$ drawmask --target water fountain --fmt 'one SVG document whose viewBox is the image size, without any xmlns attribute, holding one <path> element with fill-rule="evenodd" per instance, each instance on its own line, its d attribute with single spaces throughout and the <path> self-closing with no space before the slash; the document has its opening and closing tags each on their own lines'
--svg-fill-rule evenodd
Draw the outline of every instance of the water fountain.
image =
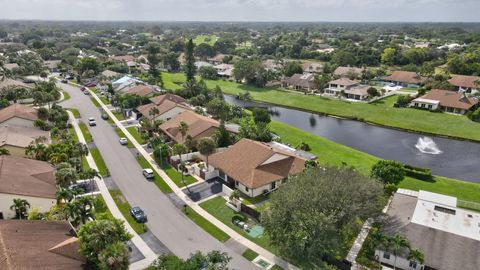
<svg viewBox="0 0 480 270">
<path fill-rule="evenodd" d="M 415 145 L 416 148 L 422 153 L 436 155 L 443 153 L 444 152 L 440 150 L 435 142 L 429 137 L 420 137 Z"/>
</svg>

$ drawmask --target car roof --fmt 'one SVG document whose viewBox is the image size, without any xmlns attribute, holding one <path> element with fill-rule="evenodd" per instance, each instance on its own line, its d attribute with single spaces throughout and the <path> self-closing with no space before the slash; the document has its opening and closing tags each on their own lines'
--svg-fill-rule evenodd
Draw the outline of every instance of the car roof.
<svg viewBox="0 0 480 270">
<path fill-rule="evenodd" d="M 149 168 L 145 168 L 144 171 L 148 173 L 153 173 L 153 170 Z"/>
<path fill-rule="evenodd" d="M 90 117 L 89 120 L 96 120 L 92 117 Z"/>
</svg>

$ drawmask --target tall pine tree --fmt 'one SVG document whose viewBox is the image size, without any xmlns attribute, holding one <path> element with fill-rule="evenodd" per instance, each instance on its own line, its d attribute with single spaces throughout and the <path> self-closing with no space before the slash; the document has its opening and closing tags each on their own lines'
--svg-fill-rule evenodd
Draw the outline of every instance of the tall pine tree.
<svg viewBox="0 0 480 270">
<path fill-rule="evenodd" d="M 161 59 L 159 54 L 160 52 L 160 48 L 158 44 L 154 43 L 153 43 L 149 45 L 147 49 L 148 53 L 147 57 L 149 64 L 150 68 L 149 69 L 149 83 L 157 86 L 157 82 L 162 88 L 163 86 L 163 82 L 161 74 L 158 68 Z"/>
<path fill-rule="evenodd" d="M 188 39 L 190 40 L 186 43 L 185 50 L 186 63 L 185 66 L 185 73 L 187 81 L 194 81 L 195 77 L 196 68 L 195 66 L 194 49 L 194 45 L 192 39 Z"/>
</svg>

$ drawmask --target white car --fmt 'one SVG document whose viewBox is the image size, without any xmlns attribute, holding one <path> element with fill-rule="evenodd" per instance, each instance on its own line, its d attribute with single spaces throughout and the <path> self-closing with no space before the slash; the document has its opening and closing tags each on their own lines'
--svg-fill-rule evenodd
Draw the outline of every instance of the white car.
<svg viewBox="0 0 480 270">
<path fill-rule="evenodd" d="M 119 140 L 120 144 L 123 145 L 127 145 L 128 143 L 128 142 L 127 138 L 123 137 L 122 136 Z"/>
<path fill-rule="evenodd" d="M 143 169 L 142 173 L 146 179 L 153 179 L 155 176 L 152 169 L 148 168 L 144 169 Z"/>
<path fill-rule="evenodd" d="M 89 126 L 96 126 L 96 120 L 95 119 L 91 117 L 90 119 L 89 117 L 88 123 L 89 121 Z"/>
</svg>

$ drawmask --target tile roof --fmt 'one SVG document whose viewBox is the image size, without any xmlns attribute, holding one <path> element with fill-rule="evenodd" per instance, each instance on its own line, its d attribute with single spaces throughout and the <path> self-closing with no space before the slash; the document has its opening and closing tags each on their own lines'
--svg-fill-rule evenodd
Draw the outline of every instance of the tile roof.
<svg viewBox="0 0 480 270">
<path fill-rule="evenodd" d="M 281 150 L 263 143 L 247 139 L 242 139 L 224 151 L 213 154 L 209 158 L 209 162 L 212 166 L 221 170 L 237 181 L 250 188 L 257 188 L 285 178 L 290 174 L 298 174 L 304 170 L 305 159 L 286 151 Z"/>
<path fill-rule="evenodd" d="M 138 85 L 129 89 L 124 93 L 127 94 L 134 94 L 142 97 L 145 96 L 146 96 L 154 92 L 154 89 L 148 86 L 144 85 Z"/>
<path fill-rule="evenodd" d="M 121 74 L 114 71 L 108 70 L 104 70 L 101 74 L 104 76 L 108 78 L 112 78 L 120 76 L 120 75 Z"/>
<path fill-rule="evenodd" d="M 151 108 L 156 107 L 159 111 L 159 116 L 160 116 L 176 107 L 182 108 L 186 110 L 193 110 L 188 104 L 185 99 L 179 96 L 172 94 L 163 94 L 165 95 L 156 96 L 149 99 L 152 103 L 140 106 L 137 109 L 144 117 L 150 120 L 153 120 L 153 115 L 150 115 L 149 112 Z"/>
<path fill-rule="evenodd" d="M 18 103 L 15 103 L 1 110 L 0 111 L 0 123 L 2 123 L 12 118 L 16 117 L 33 121 L 38 120 L 37 111 L 35 108 L 26 106 Z"/>
<path fill-rule="evenodd" d="M 157 96 L 150 98 L 150 102 L 151 100 L 153 104 L 159 105 L 165 101 L 165 100 L 169 100 L 174 102 L 177 103 L 182 103 L 187 104 L 187 100 L 177 95 L 176 95 L 168 93 L 166 94 Z"/>
<path fill-rule="evenodd" d="M 308 88 L 315 88 L 314 79 L 314 75 L 306 73 L 307 74 L 295 74 L 285 80 L 284 79 L 284 83 L 297 87 Z"/>
<path fill-rule="evenodd" d="M 344 86 L 351 86 L 356 85 L 360 82 L 352 80 L 343 77 L 336 80 L 330 81 L 329 84 L 334 84 Z"/>
<path fill-rule="evenodd" d="M 25 269 L 53 270 L 76 269 L 87 269 L 85 260 L 78 252 L 80 245 L 77 237 L 71 235 L 72 227 L 67 221 L 50 221 L 38 220 L 34 221 L 22 220 L 0 220 L 0 269 L 10 270 Z"/>
<path fill-rule="evenodd" d="M 478 88 L 480 89 L 480 76 L 474 76 L 456 75 L 452 75 L 452 78 L 448 80 L 449 83 L 455 86 L 459 87 Z"/>
<path fill-rule="evenodd" d="M 422 84 L 426 82 L 427 78 L 420 75 L 414 72 L 404 71 L 394 71 L 391 75 L 383 77 L 382 79 L 388 81 L 393 81 L 406 83 L 415 84 Z"/>
<path fill-rule="evenodd" d="M 3 80 L 0 80 L 0 90 L 4 90 L 7 89 L 20 87 L 28 89 L 33 89 L 33 85 L 24 83 L 24 82 L 16 80 L 9 78 L 7 78 Z"/>
<path fill-rule="evenodd" d="M 134 56 L 130 55 L 119 55 L 115 56 L 112 56 L 111 59 L 117 61 L 126 61 L 124 62 L 134 61 L 136 60 Z"/>
<path fill-rule="evenodd" d="M 0 158 L 0 193 L 38 197 L 45 198 L 54 198 L 57 191 L 55 177 L 55 170 L 53 166 L 46 162 L 20 157 L 6 155 L 2 155 Z"/>
<path fill-rule="evenodd" d="M 473 97 L 468 97 L 461 93 L 456 92 L 447 90 L 443 90 L 433 89 L 422 96 L 418 99 L 426 99 L 439 101 L 441 106 L 468 110 L 469 109 L 478 104 L 479 100 Z"/>
<path fill-rule="evenodd" d="M 323 64 L 321 63 L 311 62 L 307 62 L 309 63 L 304 63 L 302 66 L 303 71 L 306 72 L 322 72 L 323 70 Z"/>
<path fill-rule="evenodd" d="M 48 144 L 50 140 L 50 134 L 48 131 L 44 131 L 39 129 L 13 125 L 7 125 L 0 128 L 0 146 L 8 145 L 25 148 L 26 147 L 37 138 L 44 137 L 46 140 L 46 144 Z"/>
<path fill-rule="evenodd" d="M 363 70 L 362 68 L 353 67 L 349 67 L 341 66 L 336 68 L 333 74 L 339 76 L 348 76 L 350 72 L 354 72 L 357 76 L 361 75 Z"/>
</svg>

